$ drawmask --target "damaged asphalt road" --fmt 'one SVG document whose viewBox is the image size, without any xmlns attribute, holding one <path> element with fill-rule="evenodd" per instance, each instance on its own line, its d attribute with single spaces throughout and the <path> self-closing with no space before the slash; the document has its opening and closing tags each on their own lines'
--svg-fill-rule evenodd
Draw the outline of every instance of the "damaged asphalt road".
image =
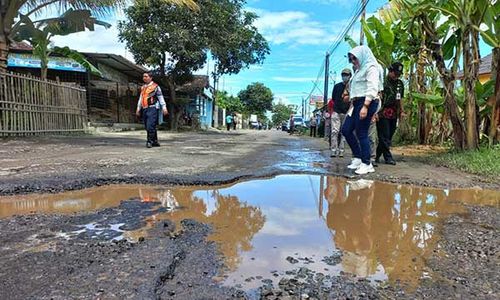
<svg viewBox="0 0 500 300">
<path fill-rule="evenodd" d="M 469 206 L 466 213 L 451 215 L 436 228 L 442 236 L 427 260 L 425 272 L 416 288 L 407 289 L 403 283 L 374 285 L 365 279 L 345 272 L 337 276 L 298 267 L 276 285 L 269 282 L 273 274 L 263 277 L 259 289 L 249 293 L 237 286 L 220 285 L 224 261 L 216 243 L 206 240 L 214 228 L 193 220 L 184 220 L 181 227 L 168 220 L 158 221 L 143 235 L 133 241 L 123 238 L 124 232 L 143 228 L 149 217 L 163 209 L 153 202 L 141 202 L 130 199 L 116 207 L 67 215 L 37 214 L 9 217 L 0 220 L 0 299 L 287 299 L 421 299 L 428 298 L 499 299 L 500 259 L 498 255 L 500 217 L 498 207 Z M 114 183 L 133 183 L 163 185 L 216 185 L 248 179 L 295 173 L 341 175 L 351 177 L 345 168 L 348 158 L 331 160 L 324 141 L 293 136 L 273 130 L 229 133 L 164 133 L 160 134 L 161 148 L 145 149 L 143 133 L 132 132 L 76 137 L 49 137 L 37 139 L 16 139 L 3 141 L 0 150 L 0 195 L 11 195 L 48 192 L 52 193 Z M 499 190 L 500 183 L 484 182 L 478 177 L 443 168 L 437 168 L 406 158 L 397 167 L 381 166 L 370 179 L 437 187 L 480 187 Z"/>
</svg>

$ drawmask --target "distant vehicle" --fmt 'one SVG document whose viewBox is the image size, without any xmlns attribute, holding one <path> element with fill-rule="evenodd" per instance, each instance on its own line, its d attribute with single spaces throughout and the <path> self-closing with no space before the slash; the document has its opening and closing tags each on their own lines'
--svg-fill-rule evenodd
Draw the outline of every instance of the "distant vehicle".
<svg viewBox="0 0 500 300">
<path fill-rule="evenodd" d="M 293 129 L 298 129 L 304 127 L 305 125 L 303 118 L 300 116 L 295 116 L 294 119 L 294 126 L 295 128 Z"/>
<path fill-rule="evenodd" d="M 284 121 L 286 122 L 282 122 L 281 126 L 281 130 L 284 131 L 288 131 L 288 126 L 289 128 L 288 124 L 289 126 L 288 122 Z"/>
<path fill-rule="evenodd" d="M 251 129 L 259 129 L 259 122 L 255 121 L 251 121 L 253 122 L 250 122 Z"/>
</svg>

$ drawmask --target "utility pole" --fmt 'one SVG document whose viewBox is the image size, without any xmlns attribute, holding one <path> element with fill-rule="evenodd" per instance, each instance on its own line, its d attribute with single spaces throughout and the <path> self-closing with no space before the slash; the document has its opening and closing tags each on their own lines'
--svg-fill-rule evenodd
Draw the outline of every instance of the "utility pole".
<svg viewBox="0 0 500 300">
<path fill-rule="evenodd" d="M 367 0 L 362 0 L 362 9 L 361 21 L 364 21 L 366 17 L 366 10 Z M 364 34 L 363 27 L 361 24 L 360 41 L 360 45 L 363 45 L 364 43 Z M 362 25 L 362 22 L 361 23 Z"/>
<path fill-rule="evenodd" d="M 305 115 L 305 101 L 303 96 L 302 99 L 302 117 L 304 121 Z"/>
<path fill-rule="evenodd" d="M 330 55 L 327 51 L 325 59 L 325 70 L 324 89 L 324 104 L 326 105 L 328 101 L 329 89 L 329 65 Z"/>
</svg>

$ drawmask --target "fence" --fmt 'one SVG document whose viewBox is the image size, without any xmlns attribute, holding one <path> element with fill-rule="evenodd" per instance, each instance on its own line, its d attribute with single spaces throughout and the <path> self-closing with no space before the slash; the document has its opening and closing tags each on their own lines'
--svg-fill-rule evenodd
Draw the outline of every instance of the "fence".
<svg viewBox="0 0 500 300">
<path fill-rule="evenodd" d="M 54 81 L 44 81 L 34 76 L 11 73 L 0 73 L 0 136 L 29 135 L 52 134 L 60 134 L 74 132 L 83 132 L 86 128 L 87 119 L 86 96 L 86 90 L 73 84 L 61 83 Z"/>
</svg>

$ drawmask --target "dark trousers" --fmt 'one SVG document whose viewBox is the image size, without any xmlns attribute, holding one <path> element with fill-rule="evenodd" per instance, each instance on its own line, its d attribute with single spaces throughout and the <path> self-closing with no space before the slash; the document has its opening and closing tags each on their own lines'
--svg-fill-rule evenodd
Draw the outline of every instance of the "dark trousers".
<svg viewBox="0 0 500 300">
<path fill-rule="evenodd" d="M 370 164 L 371 153 L 368 132 L 372 118 L 378 107 L 378 101 L 373 100 L 369 106 L 366 118 L 365 117 L 362 121 L 359 116 L 360 111 L 364 104 L 365 98 L 358 98 L 353 101 L 354 109 L 351 116 L 346 115 L 346 119 L 342 128 L 342 134 L 345 136 L 346 140 L 350 147 L 354 158 L 360 158 L 364 164 Z"/>
<path fill-rule="evenodd" d="M 314 137 L 312 136 L 316 137 L 317 133 L 317 127 L 315 126 L 310 126 L 310 137 Z"/>
<path fill-rule="evenodd" d="M 392 147 L 392 139 L 397 127 L 397 119 L 392 119 L 380 118 L 377 123 L 378 145 L 376 153 L 376 158 L 380 158 L 382 154 L 386 162 L 393 159 L 390 150 L 391 145 Z"/>
<path fill-rule="evenodd" d="M 227 127 L 227 131 L 231 131 L 230 130 L 232 126 L 232 124 L 231 123 L 227 123 L 226 125 Z"/>
<path fill-rule="evenodd" d="M 156 125 L 157 127 L 158 117 L 158 110 L 153 106 L 145 109 L 143 109 L 142 114 L 144 123 L 147 133 L 147 142 L 151 143 L 153 144 L 158 143 L 157 130 Z"/>
</svg>

